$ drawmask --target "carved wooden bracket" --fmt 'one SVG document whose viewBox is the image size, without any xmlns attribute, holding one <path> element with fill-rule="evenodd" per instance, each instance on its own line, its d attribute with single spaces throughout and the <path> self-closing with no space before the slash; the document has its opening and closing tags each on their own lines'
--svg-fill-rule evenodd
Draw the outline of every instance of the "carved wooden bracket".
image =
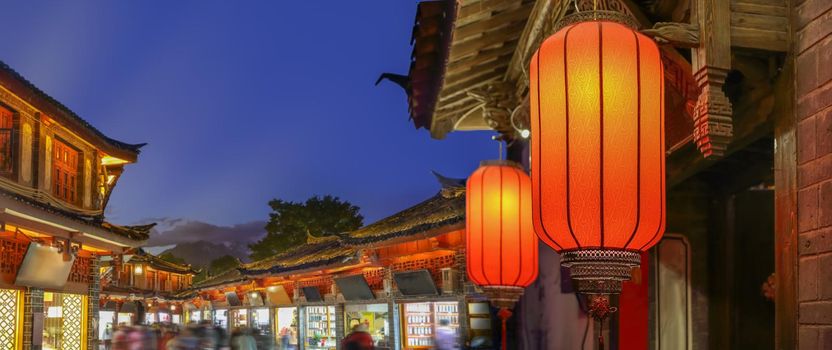
<svg viewBox="0 0 832 350">
<path fill-rule="evenodd" d="M 514 97 L 514 86 L 506 82 L 500 81 L 496 81 L 488 84 L 481 88 L 473 89 L 467 92 L 470 97 L 482 103 L 483 112 L 482 116 L 485 121 L 491 128 L 500 133 L 503 140 L 510 140 L 517 137 L 517 131 L 512 124 L 511 118 L 513 112 L 517 105 L 517 101 Z"/>
<path fill-rule="evenodd" d="M 724 155 L 731 140 L 733 132 L 732 107 L 730 102 L 722 90 L 727 74 L 731 67 L 730 5 L 728 1 L 716 0 L 698 0 L 691 3 L 691 21 L 701 29 L 699 37 L 701 42 L 694 48 L 692 56 L 692 68 L 694 72 L 694 76 L 700 91 L 694 113 L 694 127 L 693 138 L 698 148 L 705 158 L 720 157 Z"/>
<path fill-rule="evenodd" d="M 713 156 L 720 157 L 724 155 L 733 135 L 732 106 L 722 89 L 728 70 L 712 67 L 702 67 L 694 76 L 698 84 L 700 92 L 693 114 L 694 122 L 693 138 L 698 148 L 705 158 L 709 158 Z"/>
</svg>

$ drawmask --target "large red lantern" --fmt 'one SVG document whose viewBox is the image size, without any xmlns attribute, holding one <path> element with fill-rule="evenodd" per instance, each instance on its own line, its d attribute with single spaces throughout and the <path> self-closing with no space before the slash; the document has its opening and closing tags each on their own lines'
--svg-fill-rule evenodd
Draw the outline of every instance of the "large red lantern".
<svg viewBox="0 0 832 350">
<path fill-rule="evenodd" d="M 510 310 L 522 294 L 525 287 L 534 282 L 538 275 L 538 239 L 534 231 L 531 214 L 532 205 L 531 190 L 531 181 L 525 171 L 513 162 L 505 161 L 486 161 L 467 179 L 466 200 L 466 266 L 469 279 L 481 287 L 494 305 L 501 309 L 499 315 L 503 322 L 503 348 L 505 348 L 505 320 L 512 315 Z"/>
<path fill-rule="evenodd" d="M 533 213 L 535 229 L 541 239 L 561 254 L 563 265 L 569 267 L 578 292 L 603 295 L 620 292 L 621 282 L 630 278 L 631 268 L 639 264 L 639 254 L 659 241 L 665 228 L 664 77 L 659 49 L 653 40 L 632 28 L 622 15 L 597 12 L 580 14 L 561 23 L 564 27 L 543 42 L 530 63 L 531 155 L 533 191 Z"/>
</svg>

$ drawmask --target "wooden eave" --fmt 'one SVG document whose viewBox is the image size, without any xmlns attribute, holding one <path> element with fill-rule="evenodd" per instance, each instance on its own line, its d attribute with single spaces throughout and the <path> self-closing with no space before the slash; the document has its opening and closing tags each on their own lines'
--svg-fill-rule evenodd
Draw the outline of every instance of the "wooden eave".
<svg viewBox="0 0 832 350">
<path fill-rule="evenodd" d="M 135 163 L 141 148 L 145 144 L 129 144 L 108 137 L 64 105 L 38 88 L 20 74 L 4 63 L 0 61 L 0 85 L 37 110 L 45 114 L 67 129 L 78 135 L 87 142 L 92 144 L 101 151 L 107 154 L 124 160 L 130 163 Z"/>
<path fill-rule="evenodd" d="M 431 109 L 429 127 L 432 137 L 441 139 L 449 132 L 460 126 L 467 130 L 484 130 L 489 128 L 482 118 L 472 117 L 459 122 L 477 103 L 466 92 L 471 89 L 503 78 L 527 19 L 534 4 L 533 0 L 466 0 L 459 3 L 452 27 L 452 37 L 444 66 L 440 68 L 442 78 L 439 85 L 434 107 Z M 414 93 L 418 92 L 414 83 Z M 418 63 L 418 58 L 413 59 Z"/>
</svg>

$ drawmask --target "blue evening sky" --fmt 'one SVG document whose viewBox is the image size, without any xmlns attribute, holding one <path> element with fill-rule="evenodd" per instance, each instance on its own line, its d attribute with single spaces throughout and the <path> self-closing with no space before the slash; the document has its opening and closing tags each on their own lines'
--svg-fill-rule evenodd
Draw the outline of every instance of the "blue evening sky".
<svg viewBox="0 0 832 350">
<path fill-rule="evenodd" d="M 372 86 L 380 72 L 407 72 L 411 49 L 409 42 L 417 1 L 396 0 L 347 1 L 21 1 L 5 4 L 0 14 L 0 59 L 113 138 L 132 143 L 148 142 L 137 164 L 128 167 L 113 196 L 107 216 L 117 223 L 133 223 L 152 218 L 185 218 L 224 226 L 267 219 L 269 199 L 302 200 L 314 194 L 334 194 L 361 206 L 367 224 L 435 194 L 439 187 L 430 172 L 431 168 L 454 178 L 468 175 L 482 159 L 495 158 L 498 148 L 488 133 L 456 133 L 441 141 L 431 139 L 425 130 L 416 130 L 408 119 L 405 92 L 390 82 Z"/>
</svg>

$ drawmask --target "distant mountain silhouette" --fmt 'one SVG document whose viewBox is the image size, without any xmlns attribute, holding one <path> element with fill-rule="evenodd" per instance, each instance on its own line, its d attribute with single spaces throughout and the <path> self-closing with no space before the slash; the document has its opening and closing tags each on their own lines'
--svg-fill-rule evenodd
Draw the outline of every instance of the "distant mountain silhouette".
<svg viewBox="0 0 832 350">
<path fill-rule="evenodd" d="M 188 263 L 198 268 L 207 267 L 211 261 L 224 255 L 230 255 L 238 258 L 245 262 L 248 261 L 249 249 L 246 243 L 240 242 L 228 243 L 230 242 L 216 243 L 205 241 L 197 241 L 195 242 L 179 243 L 174 247 L 165 251 L 183 259 Z"/>
</svg>

